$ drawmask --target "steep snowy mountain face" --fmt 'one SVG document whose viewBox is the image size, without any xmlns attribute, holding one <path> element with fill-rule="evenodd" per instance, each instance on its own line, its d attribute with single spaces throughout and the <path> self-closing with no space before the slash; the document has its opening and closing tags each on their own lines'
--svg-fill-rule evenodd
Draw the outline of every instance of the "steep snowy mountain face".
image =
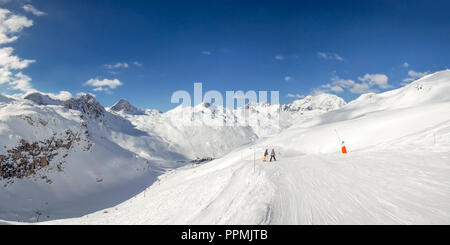
<svg viewBox="0 0 450 245">
<path fill-rule="evenodd" d="M 233 149 L 244 144 L 247 144 L 258 138 L 249 127 L 236 125 L 234 114 L 230 111 L 223 108 L 219 108 L 211 104 L 202 104 L 195 107 L 178 107 L 165 113 L 161 113 L 155 110 L 146 110 L 144 114 L 115 113 L 110 109 L 111 112 L 121 116 L 132 123 L 138 129 L 161 138 L 165 142 L 169 143 L 168 149 L 185 156 L 190 159 L 215 158 L 219 157 L 229 152 Z"/>
<path fill-rule="evenodd" d="M 284 111 L 296 112 L 317 111 L 321 111 L 328 112 L 326 111 L 336 110 L 346 105 L 346 102 L 341 98 L 335 95 L 329 94 L 320 94 L 313 96 L 308 96 L 303 99 L 295 101 L 290 104 L 281 106 L 283 107 L 280 108 Z"/>
<path fill-rule="evenodd" d="M 320 95 L 308 96 L 303 99 L 294 101 L 292 103 L 285 105 L 271 105 L 267 103 L 251 103 L 242 108 L 238 108 L 234 110 L 236 117 L 241 119 L 241 121 L 246 121 L 256 134 L 260 137 L 271 137 L 290 127 L 294 124 L 300 125 L 306 120 L 316 117 L 327 112 L 339 109 L 346 105 L 346 102 L 341 98 L 335 95 L 329 94 L 318 94 Z"/>
<path fill-rule="evenodd" d="M 142 114 L 142 111 L 138 109 L 134 106 L 128 101 L 124 99 L 120 99 L 115 105 L 110 108 L 111 111 L 127 113 L 128 114 Z"/>
<path fill-rule="evenodd" d="M 271 105 L 265 101 L 260 103 L 248 103 L 245 107 L 241 108 L 237 108 L 233 110 L 238 122 L 242 124 L 248 125 L 258 137 L 267 137 L 272 136 L 278 134 L 282 130 L 290 126 L 290 118 L 286 117 L 282 111 L 280 111 L 280 105 Z"/>
<path fill-rule="evenodd" d="M 73 98 L 64 102 L 63 106 L 68 109 L 80 111 L 83 115 L 85 115 L 89 117 L 93 117 L 97 118 L 101 117 L 105 115 L 105 110 L 103 106 L 98 103 L 92 95 L 86 94 L 86 95 L 79 96 L 81 97 L 75 99 Z"/>
<path fill-rule="evenodd" d="M 11 220 L 32 220 L 36 216 L 35 212 L 41 212 L 52 209 L 52 218 L 76 216 L 124 201 L 153 181 L 162 169 L 180 166 L 177 160 L 186 160 L 183 156 L 168 150 L 169 145 L 158 137 L 136 129 L 129 121 L 108 112 L 90 95 L 86 95 L 65 101 L 58 105 L 49 105 L 48 98 L 34 94 L 26 99 L 9 99 L 0 101 L 0 140 L 2 144 L 0 150 L 0 218 Z"/>
</svg>

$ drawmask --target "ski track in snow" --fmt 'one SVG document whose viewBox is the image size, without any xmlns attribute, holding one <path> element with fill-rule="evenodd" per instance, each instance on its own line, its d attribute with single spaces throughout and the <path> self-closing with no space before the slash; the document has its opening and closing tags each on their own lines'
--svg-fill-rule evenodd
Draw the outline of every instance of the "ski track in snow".
<svg viewBox="0 0 450 245">
<path fill-rule="evenodd" d="M 442 153 L 354 152 L 344 157 L 336 154 L 320 155 L 307 155 L 282 159 L 278 162 L 268 163 L 257 162 L 255 173 L 253 169 L 253 161 L 249 155 L 241 159 L 237 157 L 228 161 L 216 161 L 197 167 L 185 167 L 161 176 L 160 181 L 128 201 L 115 207 L 79 218 L 50 221 L 43 224 L 276 224 L 448 224 L 450 217 L 450 167 L 448 163 L 449 153 Z M 421 161 L 416 159 L 429 159 Z"/>
<path fill-rule="evenodd" d="M 411 154 L 387 152 L 376 152 L 369 154 L 362 152 L 356 152 L 346 156 L 324 155 L 326 156 L 311 155 L 293 159 L 286 159 L 276 164 L 271 178 L 278 188 L 274 204 L 271 224 L 448 224 L 450 217 L 450 179 L 450 167 L 448 163 L 448 153 L 434 154 Z M 420 162 L 416 160 L 425 157 L 432 157 L 433 161 Z M 415 164 L 410 160 L 415 159 Z"/>
</svg>

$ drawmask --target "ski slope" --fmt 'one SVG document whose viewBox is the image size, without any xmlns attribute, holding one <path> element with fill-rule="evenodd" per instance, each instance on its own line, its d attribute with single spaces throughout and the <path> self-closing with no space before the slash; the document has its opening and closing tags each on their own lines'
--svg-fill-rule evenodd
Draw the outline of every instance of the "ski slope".
<svg viewBox="0 0 450 245">
<path fill-rule="evenodd" d="M 263 138 L 252 144 L 245 145 L 218 159 L 203 165 L 182 167 L 159 177 L 157 182 L 131 199 L 116 206 L 77 218 L 48 221 L 42 224 L 450 224 L 450 70 L 430 75 L 402 88 L 380 94 L 365 95 L 341 108 L 303 121 L 273 137 Z M 265 148 L 275 148 L 277 152 L 282 152 L 277 163 L 262 163 L 261 158 Z M 349 154 L 343 155 L 339 153 L 340 139 L 346 140 Z"/>
<path fill-rule="evenodd" d="M 143 110 L 138 109 L 123 99 L 110 108 L 105 109 L 89 94 L 63 101 L 40 92 L 36 92 L 21 96 L 0 96 L 0 141 L 3 145 L 0 149 L 0 219 L 21 222 L 44 221 L 77 217 L 120 204 L 153 184 L 159 176 L 170 170 L 193 163 L 198 163 L 213 158 L 218 158 L 243 145 L 253 143 L 265 129 L 265 121 L 253 120 L 255 115 L 268 115 L 277 112 L 281 106 L 264 103 L 251 105 L 252 115 L 243 115 L 244 110 L 224 110 L 211 104 L 204 103 L 191 108 L 178 107 L 166 113 L 151 109 Z M 295 118 L 305 119 L 340 107 L 345 104 L 342 99 L 333 95 L 325 94 L 318 96 L 311 96 L 290 105 L 283 105 L 286 119 L 282 121 L 288 124 Z M 254 125 L 231 124 L 224 127 L 215 124 L 228 120 L 234 121 L 239 116 L 249 116 Z M 191 116 L 195 116 L 197 125 L 192 124 Z M 187 121 L 182 121 L 185 114 L 189 116 Z"/>
<path fill-rule="evenodd" d="M 356 152 L 344 157 L 336 154 L 324 155 L 308 155 L 282 158 L 278 163 L 264 163 L 258 162 L 254 171 L 251 151 L 247 149 L 230 154 L 226 160 L 218 160 L 200 167 L 187 167 L 176 170 L 164 176 L 154 185 L 126 202 L 114 207 L 78 218 L 50 221 L 43 224 L 448 224 L 450 220 L 450 179 L 449 153 L 419 153 L 375 152 L 371 154 L 364 152 Z M 240 154 L 245 152 L 249 153 L 242 160 Z"/>
</svg>

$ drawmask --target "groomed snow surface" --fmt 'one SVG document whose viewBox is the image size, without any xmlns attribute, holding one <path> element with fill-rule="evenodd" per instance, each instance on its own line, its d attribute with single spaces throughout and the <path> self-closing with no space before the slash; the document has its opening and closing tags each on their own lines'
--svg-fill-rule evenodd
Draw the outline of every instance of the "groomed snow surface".
<svg viewBox="0 0 450 245">
<path fill-rule="evenodd" d="M 328 112 L 305 118 L 301 118 L 277 135 L 257 139 L 236 148 L 218 159 L 199 165 L 186 165 L 171 170 L 161 175 L 152 175 L 155 179 L 126 201 L 79 217 L 49 220 L 39 224 L 450 224 L 450 70 L 429 75 L 405 87 L 380 94 L 366 94 L 348 104 Z M 262 163 L 262 154 L 266 148 L 276 150 L 279 161 Z M 343 139 L 350 154 L 340 155 L 340 144 Z M 7 217 L 8 210 L 0 210 L 1 217 Z M 7 223 L 20 224 L 9 217 Z M 73 206 L 79 201 L 73 200 Z"/>
</svg>

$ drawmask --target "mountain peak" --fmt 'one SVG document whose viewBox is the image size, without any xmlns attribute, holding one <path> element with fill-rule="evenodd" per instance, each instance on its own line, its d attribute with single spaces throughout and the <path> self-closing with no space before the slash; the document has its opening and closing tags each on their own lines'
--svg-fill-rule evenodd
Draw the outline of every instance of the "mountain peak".
<svg viewBox="0 0 450 245">
<path fill-rule="evenodd" d="M 335 95 L 331 94 L 324 93 L 322 94 L 306 96 L 304 99 L 294 101 L 290 104 L 283 106 L 282 110 L 287 111 L 307 111 L 318 110 L 329 111 L 338 109 L 346 105 L 346 102 L 341 98 Z"/>
<path fill-rule="evenodd" d="M 96 118 L 100 116 L 104 115 L 105 110 L 103 106 L 95 100 L 95 99 L 92 95 L 88 94 L 85 94 L 75 99 L 73 98 L 64 102 L 63 104 L 66 108 L 80 111 L 81 112 L 90 116 L 92 115 L 96 117 Z"/>
<path fill-rule="evenodd" d="M 9 102 L 13 100 L 13 99 L 10 98 L 0 94 L 0 102 Z"/>
<path fill-rule="evenodd" d="M 40 105 L 59 105 L 63 102 L 62 101 L 54 99 L 53 100 L 50 96 L 42 94 L 38 92 L 33 92 L 35 93 L 31 93 L 24 97 L 24 99 L 32 101 L 37 104 Z"/>
<path fill-rule="evenodd" d="M 141 113 L 141 111 L 131 104 L 128 100 L 124 99 L 120 99 L 115 105 L 110 108 L 113 111 L 117 112 L 121 112 L 121 111 L 128 114 L 137 114 Z"/>
</svg>

